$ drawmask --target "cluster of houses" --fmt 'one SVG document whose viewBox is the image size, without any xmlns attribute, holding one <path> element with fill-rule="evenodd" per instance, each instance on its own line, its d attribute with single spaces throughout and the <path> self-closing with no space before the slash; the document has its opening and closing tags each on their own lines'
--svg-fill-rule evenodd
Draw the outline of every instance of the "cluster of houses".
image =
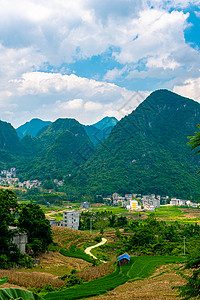
<svg viewBox="0 0 200 300">
<path fill-rule="evenodd" d="M 133 194 L 127 194 L 123 197 L 118 194 L 119 193 L 115 193 L 111 196 L 109 196 L 104 200 L 108 201 L 112 201 L 112 205 L 114 206 L 118 206 L 125 207 L 127 210 L 132 211 L 136 210 L 137 211 L 147 210 L 154 211 L 155 209 L 160 207 L 161 196 L 157 196 L 154 194 L 149 195 Z M 166 200 L 170 197 L 167 196 L 166 197 L 162 197 L 162 199 Z"/>
<path fill-rule="evenodd" d="M 36 179 L 37 180 L 29 180 L 21 182 L 20 182 L 19 178 L 16 177 L 16 168 L 12 168 L 9 170 L 2 170 L 0 173 L 0 184 L 7 187 L 12 186 L 18 187 L 21 188 L 25 188 L 29 189 L 41 186 L 42 182 Z"/>
<path fill-rule="evenodd" d="M 199 207 L 200 204 L 198 203 L 191 202 L 190 200 L 184 200 L 175 198 L 171 198 L 170 203 L 170 205 L 177 206 L 189 206 L 195 208 Z"/>
<path fill-rule="evenodd" d="M 121 196 L 117 193 L 112 194 L 114 195 L 110 195 L 103 199 L 108 203 L 110 203 L 114 206 L 118 206 L 123 207 L 130 211 L 135 211 L 133 210 L 140 211 L 144 210 L 147 211 L 155 211 L 155 209 L 160 207 L 161 202 L 162 200 L 162 204 L 168 204 L 178 206 L 186 206 L 197 207 L 200 205 L 189 200 L 184 200 L 175 198 L 171 198 L 171 201 L 169 196 L 163 196 L 152 194 L 148 195 L 134 194 L 125 194 L 125 196 Z"/>
<path fill-rule="evenodd" d="M 54 181 L 55 185 L 59 186 L 63 186 L 64 182 L 64 180 L 60 180 L 60 182 L 58 179 L 54 179 Z"/>
</svg>

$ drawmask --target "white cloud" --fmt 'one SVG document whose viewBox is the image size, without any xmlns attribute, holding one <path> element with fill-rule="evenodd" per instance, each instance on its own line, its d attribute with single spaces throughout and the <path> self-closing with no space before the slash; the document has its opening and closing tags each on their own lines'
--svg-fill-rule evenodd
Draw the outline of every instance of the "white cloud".
<svg viewBox="0 0 200 300">
<path fill-rule="evenodd" d="M 115 68 L 111 70 L 108 70 L 104 77 L 104 80 L 113 81 L 117 78 L 121 76 L 126 72 L 127 68 L 126 65 L 125 67 L 121 69 Z"/>
<path fill-rule="evenodd" d="M 97 103 L 92 101 L 89 101 L 85 103 L 84 107 L 86 111 L 97 111 L 103 108 L 103 105 L 101 103 Z"/>
<path fill-rule="evenodd" d="M 179 43 L 180 35 L 183 39 L 183 29 L 188 15 L 177 11 L 168 12 L 163 10 L 158 4 L 155 9 L 148 9 L 154 3 L 163 3 L 160 1 L 150 1 L 150 3 L 145 5 L 145 1 L 135 1 L 132 4 L 129 0 L 123 1 L 119 0 L 110 2 L 103 0 L 100 5 L 98 1 L 87 1 L 73 0 L 75 1 L 51 0 L 47 5 L 46 1 L 26 0 L 21 0 L 19 3 L 13 0 L 9 1 L 3 1 L 3 5 L 0 12 L 0 31 L 2 44 L 9 48 L 32 48 L 34 55 L 39 55 L 43 57 L 43 62 L 47 61 L 51 64 L 58 65 L 64 62 L 71 62 L 81 58 L 86 58 L 103 53 L 111 46 L 120 47 L 120 53 L 115 54 L 116 59 L 123 63 L 136 61 L 142 57 L 152 55 L 158 55 L 159 49 L 163 55 L 163 50 L 169 52 L 174 50 Z M 28 54 L 24 55 L 25 59 Z"/>
<path fill-rule="evenodd" d="M 199 102 L 200 102 L 200 77 L 198 78 L 191 78 L 186 80 L 182 85 L 176 86 L 175 86 L 173 90 L 174 92 L 186 97 L 193 99 Z"/>
<path fill-rule="evenodd" d="M 49 118 L 54 119 L 60 116 L 74 116 L 86 122 L 90 118 L 94 120 L 107 113 L 119 114 L 119 108 L 131 97 L 132 93 L 126 89 L 113 84 L 81 77 L 74 74 L 66 75 L 50 72 L 49 68 L 58 69 L 66 63 L 75 62 L 105 53 L 111 51 L 113 68 L 105 71 L 104 80 L 115 82 L 118 79 L 127 77 L 129 79 L 157 78 L 167 81 L 169 86 L 175 84 L 177 89 L 184 82 L 183 88 L 193 90 L 192 83 L 187 82 L 187 78 L 197 78 L 200 66 L 199 51 L 191 48 L 185 41 L 184 31 L 188 24 L 188 13 L 184 13 L 179 9 L 192 5 L 200 5 L 200 0 L 153 0 L 149 1 L 111 0 L 88 0 L 84 1 L 80 0 L 69 1 L 63 0 L 32 0 L 0 0 L 1 9 L 0 14 L 0 92 L 1 117 L 5 119 L 8 115 L 10 120 L 16 124 L 33 117 Z M 143 69 L 136 68 L 143 61 Z M 128 107 L 122 112 L 127 113 Z M 3 110 L 7 107 L 7 113 Z"/>
<path fill-rule="evenodd" d="M 157 58 L 161 56 L 167 56 L 171 55 L 181 47 L 186 44 L 185 43 L 183 31 L 188 14 L 183 14 L 183 12 L 173 11 L 170 13 L 153 9 L 141 11 L 139 19 L 132 19 L 128 27 L 125 25 L 122 31 L 121 44 L 121 53 L 115 53 L 116 59 L 121 63 L 134 63 L 138 62 L 141 58 L 151 59 L 152 57 Z"/>
<path fill-rule="evenodd" d="M 60 110 L 67 112 L 69 110 L 74 110 L 81 109 L 83 105 L 83 100 L 81 99 L 72 99 L 74 100 L 70 100 L 66 102 L 61 102 L 60 100 L 56 101 L 56 106 L 57 106 L 55 111 L 58 112 L 60 112 Z"/>
<path fill-rule="evenodd" d="M 153 7 L 161 9 L 168 9 L 177 8 L 175 9 L 182 8 L 180 9 L 187 8 L 188 6 L 195 5 L 193 6 L 197 5 L 197 7 L 200 3 L 200 0 L 148 0 L 147 3 L 147 4 L 152 6 Z"/>
<path fill-rule="evenodd" d="M 94 122 L 106 113 L 113 111 L 116 117 L 122 117 L 129 112 L 130 100 L 131 98 L 132 108 L 136 107 L 141 101 L 135 95 L 132 99 L 133 92 L 118 86 L 112 83 L 108 83 L 80 77 L 73 74 L 71 75 L 64 75 L 52 73 L 36 72 L 24 73 L 21 78 L 13 81 L 13 93 L 10 97 L 10 105 L 13 105 L 14 115 L 9 115 L 9 121 L 16 126 L 20 125 L 24 117 L 24 123 L 28 119 L 38 117 L 47 120 L 54 120 L 60 117 L 73 117 L 84 123 L 89 123 Z M 120 108 L 125 105 L 127 109 L 123 111 Z"/>
</svg>

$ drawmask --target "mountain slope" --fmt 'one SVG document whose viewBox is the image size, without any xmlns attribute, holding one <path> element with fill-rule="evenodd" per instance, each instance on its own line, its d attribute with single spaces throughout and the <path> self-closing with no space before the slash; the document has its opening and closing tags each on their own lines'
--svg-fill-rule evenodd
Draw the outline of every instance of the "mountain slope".
<svg viewBox="0 0 200 300">
<path fill-rule="evenodd" d="M 17 135 L 15 130 L 11 124 L 6 122 L 0 121 L 0 149 L 3 150 L 10 150 L 11 152 L 15 152 L 18 150 L 19 146 L 19 139 Z"/>
<path fill-rule="evenodd" d="M 108 127 L 113 127 L 117 124 L 118 120 L 114 117 L 104 117 L 103 119 L 96 123 L 91 126 L 93 126 L 97 128 L 98 129 L 102 130 Z"/>
<path fill-rule="evenodd" d="M 188 197 L 200 194 L 200 178 L 196 173 L 200 168 L 200 157 L 193 155 L 189 147 L 186 145 L 188 136 L 192 135 L 197 128 L 196 124 L 200 121 L 200 104 L 190 99 L 185 98 L 166 90 L 160 90 L 154 92 L 128 116 L 119 121 L 112 131 L 109 137 L 96 151 L 89 159 L 75 179 L 79 181 L 85 186 L 85 191 L 89 189 L 92 192 L 100 194 L 111 193 L 115 191 L 122 193 L 132 192 L 139 193 L 153 193 L 174 196 Z"/>
<path fill-rule="evenodd" d="M 30 134 L 31 136 L 35 137 L 39 131 L 39 129 L 40 131 L 43 127 L 48 126 L 53 122 L 48 121 L 44 121 L 37 118 L 35 118 L 30 121 L 31 122 L 26 122 L 26 123 L 18 127 L 16 130 L 19 137 L 22 138 L 27 134 Z"/>
<path fill-rule="evenodd" d="M 92 125 L 89 125 L 85 126 L 83 125 L 85 130 L 90 139 L 95 147 L 98 147 L 110 134 L 110 133 L 115 125 L 116 125 L 118 121 L 116 118 L 112 117 L 106 117 L 104 118 L 98 122 Z"/>
<path fill-rule="evenodd" d="M 48 127 L 40 136 L 35 138 L 28 135 L 21 140 L 21 153 L 24 158 L 24 164 L 19 165 L 19 172 L 29 178 L 36 178 L 43 180 L 47 178 L 53 179 L 57 177 L 60 178 L 72 172 L 79 167 L 80 164 L 84 163 L 93 152 L 94 148 L 82 125 L 74 119 L 58 119 L 50 125 Z"/>
<path fill-rule="evenodd" d="M 17 161 L 17 159 L 16 155 L 18 152 L 20 148 L 20 141 L 14 128 L 11 124 L 6 122 L 0 121 L 0 170 L 8 168 L 10 168 L 16 165 Z"/>
</svg>

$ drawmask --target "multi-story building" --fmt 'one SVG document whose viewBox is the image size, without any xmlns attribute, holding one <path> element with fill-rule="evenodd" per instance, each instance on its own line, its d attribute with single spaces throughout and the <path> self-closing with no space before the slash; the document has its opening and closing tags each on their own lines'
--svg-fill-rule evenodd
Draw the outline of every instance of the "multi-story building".
<svg viewBox="0 0 200 300">
<path fill-rule="evenodd" d="M 130 200 L 130 210 L 138 210 L 138 201 L 136 200 Z"/>
<path fill-rule="evenodd" d="M 79 224 L 79 215 L 78 211 L 74 210 L 68 211 L 63 211 L 63 227 L 65 227 L 78 230 Z"/>
</svg>

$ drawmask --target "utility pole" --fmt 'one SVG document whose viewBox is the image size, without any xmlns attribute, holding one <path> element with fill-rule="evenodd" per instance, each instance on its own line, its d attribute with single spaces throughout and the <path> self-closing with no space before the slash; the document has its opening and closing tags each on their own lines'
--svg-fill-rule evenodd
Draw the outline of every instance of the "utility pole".
<svg viewBox="0 0 200 300">
<path fill-rule="evenodd" d="M 92 218 L 90 218 L 90 234 L 92 234 Z"/>
<path fill-rule="evenodd" d="M 186 237 L 185 236 L 183 237 L 184 243 L 184 256 L 185 254 L 185 241 Z"/>
</svg>

